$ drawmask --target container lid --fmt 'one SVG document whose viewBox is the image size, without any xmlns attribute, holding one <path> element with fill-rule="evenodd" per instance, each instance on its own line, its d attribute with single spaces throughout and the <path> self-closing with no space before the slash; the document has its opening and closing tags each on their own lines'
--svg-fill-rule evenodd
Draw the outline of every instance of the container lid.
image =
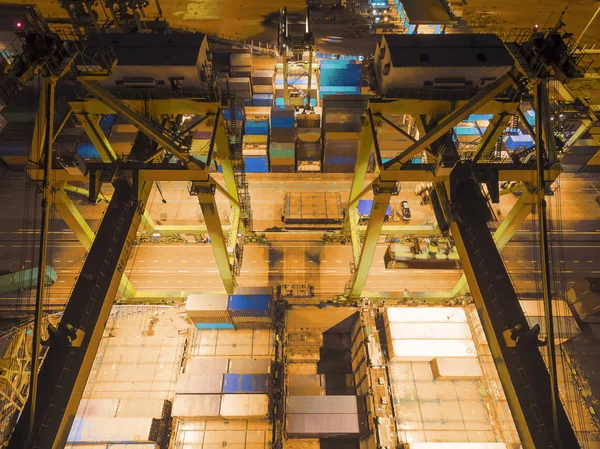
<svg viewBox="0 0 600 449">
<path fill-rule="evenodd" d="M 271 301 L 271 297 L 268 295 L 230 295 L 227 307 L 229 311 L 230 310 L 253 310 L 268 311 L 270 307 Z"/>
<path fill-rule="evenodd" d="M 191 294 L 187 296 L 186 307 L 186 311 L 219 310 L 226 310 L 227 308 L 228 296 L 224 294 Z"/>
</svg>

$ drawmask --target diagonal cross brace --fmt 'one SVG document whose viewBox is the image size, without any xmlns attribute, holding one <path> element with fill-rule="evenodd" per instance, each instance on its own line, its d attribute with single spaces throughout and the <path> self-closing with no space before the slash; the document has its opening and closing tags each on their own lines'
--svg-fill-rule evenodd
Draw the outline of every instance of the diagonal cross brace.
<svg viewBox="0 0 600 449">
<path fill-rule="evenodd" d="M 465 118 L 480 108 L 510 86 L 513 83 L 512 70 L 499 78 L 475 95 L 472 99 L 443 119 L 422 138 L 416 142 L 403 152 L 383 165 L 384 169 L 388 169 L 397 164 L 403 165 L 409 161 L 417 154 L 436 141 Z"/>
</svg>

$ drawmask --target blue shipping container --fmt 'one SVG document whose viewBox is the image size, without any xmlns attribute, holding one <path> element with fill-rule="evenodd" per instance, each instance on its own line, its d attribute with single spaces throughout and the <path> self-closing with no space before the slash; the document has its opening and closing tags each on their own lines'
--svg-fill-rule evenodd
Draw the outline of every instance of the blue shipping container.
<svg viewBox="0 0 600 449">
<path fill-rule="evenodd" d="M 114 114 L 106 114 L 108 115 L 103 115 L 101 119 L 100 120 L 99 124 L 105 135 L 109 135 L 113 125 L 114 125 L 117 116 Z"/>
<path fill-rule="evenodd" d="M 92 143 L 83 143 L 79 144 L 76 151 L 81 157 L 86 158 L 100 158 L 100 155 Z"/>
<path fill-rule="evenodd" d="M 357 208 L 360 215 L 363 216 L 370 216 L 371 211 L 373 202 L 373 200 L 359 200 Z M 391 208 L 388 204 L 388 208 L 386 212 L 386 216 L 390 216 L 391 214 Z"/>
<path fill-rule="evenodd" d="M 231 323 L 196 323 L 196 327 L 199 329 L 234 329 L 234 325 Z"/>
<path fill-rule="evenodd" d="M 228 108 L 229 109 L 225 109 L 223 113 L 223 116 L 225 120 L 231 120 L 231 116 L 232 117 L 230 109 Z M 236 111 L 236 120 L 243 120 L 243 112 L 241 108 L 238 108 Z"/>
<path fill-rule="evenodd" d="M 493 114 L 471 114 L 468 118 L 467 120 L 470 122 L 473 122 L 477 120 L 490 120 L 493 118 Z"/>
<path fill-rule="evenodd" d="M 349 164 L 356 164 L 356 157 L 350 156 L 326 156 L 326 163 L 331 164 L 340 164 L 344 165 Z"/>
<path fill-rule="evenodd" d="M 505 139 L 505 144 L 508 149 L 515 149 L 521 147 L 530 148 L 534 146 L 534 141 L 532 137 L 528 135 L 510 135 Z"/>
<path fill-rule="evenodd" d="M 325 69 L 334 68 L 338 68 L 347 66 L 351 64 L 351 61 L 342 59 L 336 59 L 334 60 L 324 60 L 320 62 L 320 67 L 322 71 L 325 67 Z"/>
<path fill-rule="evenodd" d="M 268 162 L 267 157 L 250 157 L 244 156 L 245 171 L 249 173 L 268 173 Z"/>
<path fill-rule="evenodd" d="M 262 121 L 246 120 L 244 124 L 244 133 L 248 135 L 269 135 L 269 122 L 266 120 Z"/>
<path fill-rule="evenodd" d="M 274 128 L 294 128 L 294 117 L 273 117 L 272 115 L 271 120 L 271 127 Z"/>
<path fill-rule="evenodd" d="M 454 130 L 457 136 L 480 136 L 481 134 L 480 130 L 478 128 L 474 127 L 462 127 L 458 126 L 454 128 Z"/>
<path fill-rule="evenodd" d="M 270 376 L 267 374 L 244 374 L 242 375 L 238 374 L 231 373 L 227 374 L 224 374 L 222 392 L 226 394 L 234 394 L 238 393 L 251 394 L 265 394 L 269 392 Z"/>
<path fill-rule="evenodd" d="M 269 106 L 273 105 L 273 100 L 271 99 L 254 99 L 252 100 L 253 106 Z"/>
<path fill-rule="evenodd" d="M 270 316 L 270 311 L 272 299 L 270 295 L 230 295 L 227 308 L 230 313 L 233 312 L 237 316 Z"/>
</svg>

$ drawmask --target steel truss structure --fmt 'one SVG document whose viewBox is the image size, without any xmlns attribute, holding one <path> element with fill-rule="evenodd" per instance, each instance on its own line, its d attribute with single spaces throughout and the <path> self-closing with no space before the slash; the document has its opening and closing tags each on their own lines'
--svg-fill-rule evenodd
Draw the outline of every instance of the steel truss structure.
<svg viewBox="0 0 600 449">
<path fill-rule="evenodd" d="M 399 184 L 404 181 L 432 182 L 437 200 L 440 232 L 450 231 L 457 245 L 466 275 L 448 296 L 471 290 L 524 448 L 579 448 L 571 426 L 560 402 L 553 416 L 551 404 L 551 380 L 539 350 L 535 330 L 530 329 L 499 253 L 529 214 L 532 205 L 561 172 L 555 149 L 549 142 L 549 123 L 539 123 L 537 145 L 544 145 L 545 157 L 535 162 L 483 163 L 500 135 L 508 117 L 518 113 L 523 87 L 522 74 L 515 68 L 467 100 L 373 99 L 369 102 L 349 196 L 344 230 L 351 236 L 355 269 L 345 295 L 349 301 L 379 294 L 363 291 L 379 237 L 384 231 L 385 214 L 392 196 L 399 194 Z M 197 196 L 206 224 L 203 228 L 210 236 L 217 266 L 226 291 L 232 294 L 235 284 L 235 244 L 245 231 L 240 223 L 240 198 L 219 103 L 193 97 L 123 101 L 96 82 L 109 72 L 90 74 L 83 71 L 76 74 L 76 83 L 88 93 L 86 97 L 70 101 L 71 112 L 100 154 L 101 161 L 68 165 L 43 157 L 44 151 L 51 156 L 52 133 L 33 133 L 47 138 L 34 141 L 27 170 L 33 180 L 51 179 L 57 202 L 53 205 L 89 252 L 59 326 L 50 330 L 49 350 L 40 371 L 35 406 L 28 401 L 8 448 L 62 448 L 66 440 L 84 389 L 112 304 L 119 289 L 127 298 L 139 296 L 123 274 L 140 223 L 153 230 L 155 226 L 145 210 L 153 182 L 184 181 L 190 183 L 190 194 Z M 423 135 L 389 162 L 382 162 L 375 125 L 397 115 L 415 116 Z M 214 127 L 206 163 L 189 154 L 176 131 L 167 127 L 173 116 L 181 115 L 214 116 Z M 495 114 L 473 157 L 465 159 L 442 140 L 460 121 L 475 113 Z M 486 226 L 487 200 L 480 186 L 484 185 L 491 201 L 499 201 L 499 181 L 520 181 L 524 194 L 493 237 Z M 114 113 L 136 127 L 139 132 L 131 156 L 124 160 L 116 154 L 98 123 L 99 116 Z M 87 195 L 95 203 L 99 198 L 109 202 L 107 212 L 95 236 L 65 192 L 69 191 Z M 374 199 L 369 221 L 364 232 L 358 226 L 356 202 L 372 188 Z M 220 220 L 214 198 L 218 190 L 230 201 L 234 219 L 226 233 Z M 537 120 L 546 120 L 549 87 L 544 81 L 537 83 Z M 224 188 L 213 179 L 209 171 L 214 154 L 219 159 L 225 182 Z M 36 130 L 54 129 L 53 110 L 50 115 L 38 114 Z M 369 159 L 374 149 L 377 178 L 364 188 Z M 116 188 L 112 198 L 102 197 L 100 187 L 109 182 Z M 425 152 L 428 163 L 412 163 L 413 157 Z M 88 191 L 72 186 L 72 182 L 89 183 Z M 537 164 L 543 164 L 541 182 L 536 181 Z M 43 172 L 52 166 L 49 178 Z M 60 78 L 44 72 L 44 77 Z"/>
</svg>

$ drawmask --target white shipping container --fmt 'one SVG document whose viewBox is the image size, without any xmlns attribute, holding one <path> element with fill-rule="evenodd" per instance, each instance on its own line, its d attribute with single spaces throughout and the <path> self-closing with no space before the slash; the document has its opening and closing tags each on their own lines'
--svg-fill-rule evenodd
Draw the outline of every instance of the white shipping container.
<svg viewBox="0 0 600 449">
<path fill-rule="evenodd" d="M 186 304 L 186 312 L 192 321 L 196 323 L 209 322 L 230 322 L 229 313 L 227 309 L 228 295 L 212 294 L 192 294 L 187 297 Z"/>
<path fill-rule="evenodd" d="M 128 443 L 120 444 L 116 443 L 90 444 L 91 445 L 85 444 L 67 444 L 64 449 L 157 449 L 156 443 L 151 442 L 151 443 L 141 443 L 126 444 Z"/>
<path fill-rule="evenodd" d="M 77 410 L 76 415 L 78 418 L 107 417 L 115 417 L 119 403 L 119 399 L 82 399 Z"/>
<path fill-rule="evenodd" d="M 230 62 L 230 66 L 251 66 L 252 64 L 252 55 L 249 53 L 231 53 L 230 56 L 229 60 Z"/>
<path fill-rule="evenodd" d="M 355 414 L 286 414 L 286 431 L 289 438 L 301 438 L 312 437 L 316 438 L 340 435 L 358 435 L 360 431 L 359 415 Z"/>
<path fill-rule="evenodd" d="M 393 339 L 454 339 L 458 340 L 463 339 L 472 339 L 472 335 L 468 323 L 385 323 L 389 330 L 389 336 Z"/>
<path fill-rule="evenodd" d="M 406 340 L 393 340 L 388 345 L 390 361 L 430 361 L 439 357 L 477 357 L 477 352 L 473 341 L 469 340 Z"/>
<path fill-rule="evenodd" d="M 185 373 L 190 374 L 212 374 L 220 376 L 228 371 L 229 358 L 213 358 L 195 357 L 191 357 L 187 362 L 185 369 Z"/>
<path fill-rule="evenodd" d="M 454 323 L 466 323 L 467 319 L 463 308 L 455 307 L 388 307 L 384 316 L 391 323 L 405 323 L 416 322 L 439 323 L 453 322 Z"/>
<path fill-rule="evenodd" d="M 88 443 L 117 442 L 124 443 L 147 442 L 152 441 L 154 430 L 152 426 L 153 422 L 153 418 L 75 418 L 71 430 L 67 439 L 67 443 Z"/>
<path fill-rule="evenodd" d="M 219 416 L 221 399 L 221 394 L 209 395 L 205 394 L 201 395 L 191 394 L 177 394 L 173 402 L 172 415 L 175 418 L 185 419 L 202 418 L 213 418 Z"/>
<path fill-rule="evenodd" d="M 230 359 L 228 373 L 241 374 L 266 374 L 270 373 L 271 365 L 271 360 L 267 358 L 235 358 L 237 359 Z"/>
<path fill-rule="evenodd" d="M 123 399 L 119 401 L 116 417 L 129 418 L 145 417 L 160 418 L 162 417 L 163 409 L 165 405 L 165 399 Z"/>
<path fill-rule="evenodd" d="M 358 414 L 357 399 L 356 395 L 336 395 L 334 396 L 288 396 L 286 412 L 290 414 Z"/>
<path fill-rule="evenodd" d="M 205 374 L 189 373 L 183 373 L 176 384 L 176 394 L 211 394 L 220 393 L 222 390 L 222 373 L 221 375 L 214 373 Z"/>
<path fill-rule="evenodd" d="M 226 419 L 266 419 L 268 416 L 269 399 L 267 394 L 224 394 L 221 399 L 220 416 Z"/>
<path fill-rule="evenodd" d="M 475 380 L 483 376 L 483 375 L 478 357 L 459 358 L 461 357 L 453 358 L 441 357 L 432 360 L 431 365 L 433 375 L 436 380 Z"/>
<path fill-rule="evenodd" d="M 227 431 L 205 431 L 203 440 L 202 449 L 221 449 L 225 448 L 230 449 L 244 449 L 246 445 L 246 432 L 241 430 L 229 430 Z M 195 446 L 194 449 L 198 449 Z"/>
<path fill-rule="evenodd" d="M 405 449 L 506 449 L 509 447 L 504 443 L 474 442 L 464 442 L 466 443 L 456 442 L 445 443 L 433 442 L 428 443 L 420 442 L 414 442 L 412 443 L 405 443 L 402 447 Z"/>
</svg>

